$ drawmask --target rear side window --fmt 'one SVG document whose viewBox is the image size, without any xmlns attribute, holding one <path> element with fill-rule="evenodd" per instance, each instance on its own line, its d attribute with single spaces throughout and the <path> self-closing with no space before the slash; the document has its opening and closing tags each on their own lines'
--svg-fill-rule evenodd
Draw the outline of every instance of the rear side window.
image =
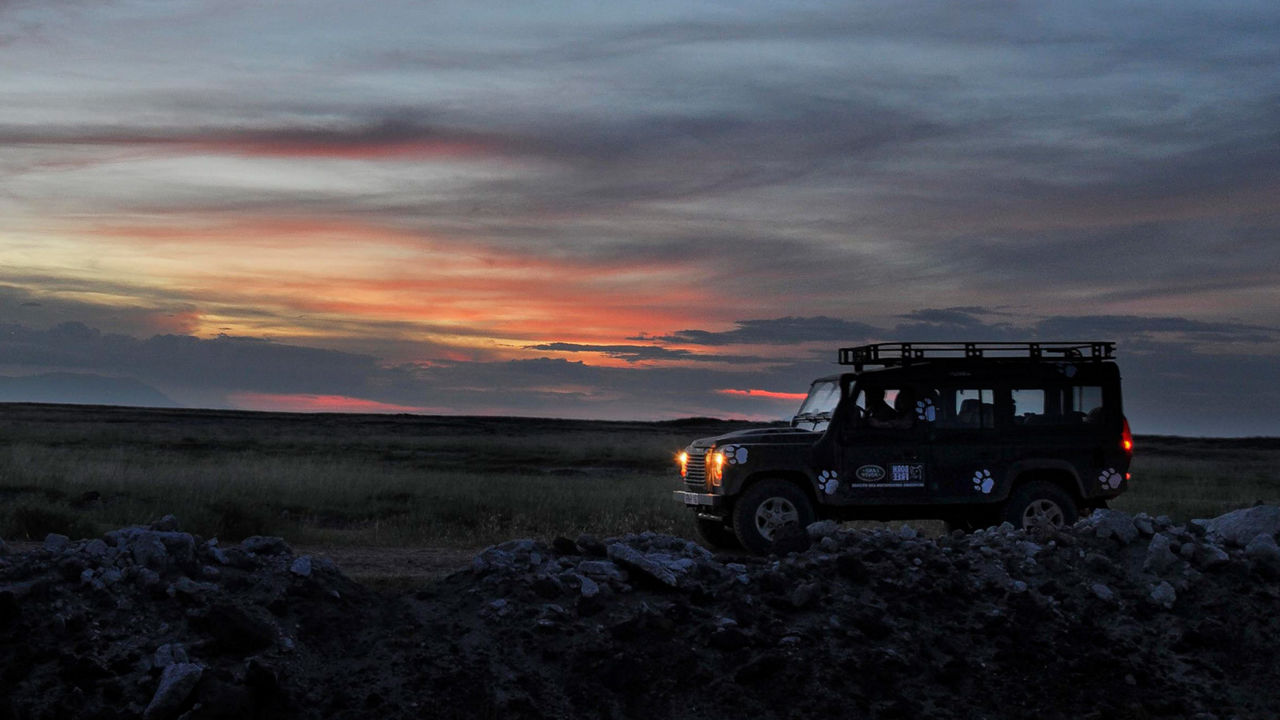
<svg viewBox="0 0 1280 720">
<path fill-rule="evenodd" d="M 936 425 L 940 428 L 969 429 L 990 429 L 994 427 L 995 414 L 994 392 L 991 388 L 949 388 L 941 391 L 941 414 Z"/>
<path fill-rule="evenodd" d="M 1103 415 L 1103 395 L 1101 386 L 1079 385 L 1063 387 L 1022 389 L 1015 388 L 1010 391 L 1013 408 L 1013 421 L 1015 425 L 1071 425 L 1096 422 L 1101 422 Z"/>
</svg>

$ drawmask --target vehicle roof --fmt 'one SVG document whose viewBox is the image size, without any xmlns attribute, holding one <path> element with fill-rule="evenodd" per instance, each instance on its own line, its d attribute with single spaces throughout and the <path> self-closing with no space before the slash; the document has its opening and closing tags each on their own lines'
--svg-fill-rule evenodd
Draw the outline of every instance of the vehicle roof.
<svg viewBox="0 0 1280 720">
<path fill-rule="evenodd" d="M 1095 362 L 1113 359 L 1116 344 L 1111 341 L 1038 341 L 994 341 L 884 342 L 838 349 L 838 362 L 842 365 L 853 366 L 858 373 L 868 366 L 901 366 L 914 365 L 927 361 L 962 360 L 972 362 L 991 362 L 1010 361 L 1033 362 L 1089 360 Z"/>
<path fill-rule="evenodd" d="M 1115 362 L 1087 359 L 1059 359 L 1031 361 L 1023 359 L 989 358 L 983 359 L 954 358 L 918 361 L 911 364 L 865 369 L 860 372 L 845 373 L 842 377 L 890 379 L 906 379 L 925 378 L 936 379 L 969 377 L 988 379 L 994 378 L 1025 379 L 1040 381 L 1061 380 L 1065 382 L 1070 380 L 1107 381 L 1119 378 L 1118 366 Z"/>
</svg>

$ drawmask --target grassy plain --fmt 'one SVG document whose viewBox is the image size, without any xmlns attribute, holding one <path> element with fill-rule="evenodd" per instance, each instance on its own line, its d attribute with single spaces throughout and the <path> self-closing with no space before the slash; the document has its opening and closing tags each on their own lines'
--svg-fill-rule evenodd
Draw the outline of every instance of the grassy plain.
<svg viewBox="0 0 1280 720">
<path fill-rule="evenodd" d="M 13 404 L 0 406 L 0 536 L 38 539 L 51 531 L 81 536 L 174 513 L 186 530 L 230 540 L 253 534 L 279 534 L 297 543 L 473 546 L 522 536 L 639 531 L 679 532 L 688 519 L 668 494 L 675 486 L 673 455 L 692 437 L 724 432 L 742 425 L 706 419 L 663 423 L 629 423 L 510 418 L 288 414 Z"/>
<path fill-rule="evenodd" d="M 522 536 L 546 537 L 591 532 L 603 535 L 645 530 L 692 535 L 691 517 L 669 497 L 677 484 L 671 456 L 691 438 L 742 428 L 747 424 L 702 419 L 657 423 L 394 415 L 316 415 L 14 404 L 0 406 L 0 537 L 38 540 L 50 531 L 81 537 L 173 513 L 189 531 L 233 541 L 251 534 L 279 534 L 298 544 L 472 547 Z M 1204 439 L 1138 437 L 1132 490 L 1113 504 L 1120 509 L 1170 515 L 1179 520 L 1212 515 L 1257 502 L 1280 503 L 1280 439 Z"/>
</svg>

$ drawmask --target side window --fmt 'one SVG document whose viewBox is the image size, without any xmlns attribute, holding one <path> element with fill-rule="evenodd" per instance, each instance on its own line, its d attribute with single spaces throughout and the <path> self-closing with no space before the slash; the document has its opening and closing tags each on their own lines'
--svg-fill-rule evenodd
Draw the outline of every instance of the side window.
<svg viewBox="0 0 1280 720">
<path fill-rule="evenodd" d="M 1011 389 L 1014 425 L 1070 425 L 1100 421 L 1102 410 L 1102 388 L 1098 386 L 1069 386 L 1044 389 Z"/>
<path fill-rule="evenodd" d="M 1098 386 L 1077 386 L 1072 388 L 1072 406 L 1074 410 L 1082 415 L 1084 422 L 1101 422 L 1103 415 L 1102 388 Z"/>
<path fill-rule="evenodd" d="M 913 386 L 887 388 L 867 387 L 861 390 L 857 399 L 857 404 L 863 411 L 864 425 L 874 430 L 908 430 L 914 427 L 918 419 L 926 418 L 921 406 L 920 392 Z"/>
<path fill-rule="evenodd" d="M 1011 389 L 1012 415 L 1014 425 L 1033 425 L 1048 424 L 1048 415 L 1046 409 L 1046 391 L 1042 389 L 1018 389 Z"/>
<path fill-rule="evenodd" d="M 954 388 L 941 391 L 941 415 L 938 419 L 937 427 L 944 428 L 967 429 L 989 429 L 994 427 L 995 416 L 994 391 L 989 388 Z"/>
</svg>

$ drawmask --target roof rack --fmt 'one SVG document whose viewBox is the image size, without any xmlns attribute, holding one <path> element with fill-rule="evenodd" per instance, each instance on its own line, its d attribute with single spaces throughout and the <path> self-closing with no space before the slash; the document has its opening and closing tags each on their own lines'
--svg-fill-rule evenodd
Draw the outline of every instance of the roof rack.
<svg viewBox="0 0 1280 720">
<path fill-rule="evenodd" d="M 1048 356 L 1052 359 L 1088 359 L 1098 362 L 1114 357 L 1114 341 L 1058 341 L 1054 342 L 913 342 L 880 343 L 839 349 L 839 364 L 852 365 L 860 373 L 865 365 L 900 366 L 934 359 L 993 359 L 1038 361 Z"/>
</svg>

